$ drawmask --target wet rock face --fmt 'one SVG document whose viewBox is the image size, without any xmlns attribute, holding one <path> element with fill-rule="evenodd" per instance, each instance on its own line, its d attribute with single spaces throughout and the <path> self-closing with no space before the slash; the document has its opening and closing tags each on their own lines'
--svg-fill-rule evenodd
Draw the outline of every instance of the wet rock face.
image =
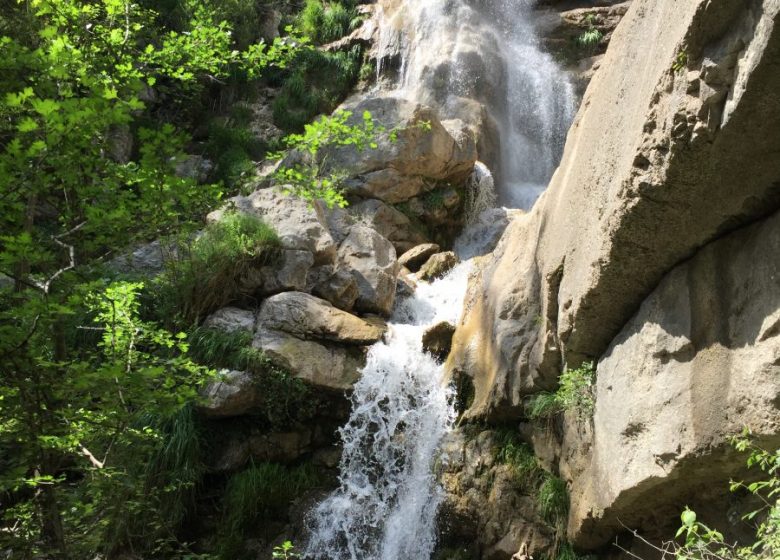
<svg viewBox="0 0 780 560">
<path fill-rule="evenodd" d="M 428 329 L 423 335 L 422 342 L 424 350 L 440 360 L 445 360 L 450 351 L 451 347 L 452 337 L 455 331 L 455 326 L 450 323 L 445 321 L 437 324 Z"/>
<path fill-rule="evenodd" d="M 465 551 L 465 558 L 500 560 L 511 560 L 521 549 L 536 558 L 544 557 L 553 551 L 554 531 L 536 512 L 536 502 L 523 487 L 511 467 L 498 459 L 499 442 L 494 431 L 487 430 L 476 433 L 472 425 L 468 434 L 459 430 L 452 432 L 442 445 L 441 467 L 438 475 L 447 496 L 439 511 L 440 535 L 440 549 Z"/>
<path fill-rule="evenodd" d="M 459 260 L 455 253 L 450 251 L 433 254 L 421 267 L 417 275 L 419 279 L 429 281 L 434 280 L 443 276 L 458 264 Z"/>
</svg>

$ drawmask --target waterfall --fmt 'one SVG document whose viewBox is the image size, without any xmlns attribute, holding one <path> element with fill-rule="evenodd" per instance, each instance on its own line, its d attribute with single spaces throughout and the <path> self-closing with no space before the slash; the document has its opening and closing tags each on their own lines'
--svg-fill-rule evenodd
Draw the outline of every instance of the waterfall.
<svg viewBox="0 0 780 560">
<path fill-rule="evenodd" d="M 566 130 L 573 116 L 574 94 L 566 76 L 537 45 L 532 0 L 380 0 L 377 69 L 381 90 L 437 107 L 442 119 L 460 119 L 484 133 L 483 147 L 493 145 L 493 172 L 480 162 L 471 179 L 469 227 L 455 246 L 464 259 L 480 253 L 487 237 L 496 234 L 493 204 L 529 208 L 547 183 L 560 157 Z M 436 512 L 443 497 L 432 471 L 439 444 L 454 422 L 450 388 L 444 384 L 444 366 L 423 351 L 421 339 L 426 328 L 442 321 L 458 324 L 471 264 L 468 260 L 434 283 L 420 283 L 414 295 L 398 302 L 385 340 L 371 347 L 360 379 L 353 389 L 351 418 L 339 432 L 344 446 L 340 466 L 339 488 L 314 508 L 308 519 L 310 534 L 304 557 L 319 560 L 429 560 L 436 545 Z"/>
<path fill-rule="evenodd" d="M 560 159 L 567 131 L 574 117 L 576 98 L 574 88 L 565 72 L 558 67 L 552 56 L 541 49 L 538 36 L 539 16 L 534 10 L 535 0 L 384 0 L 385 7 L 379 9 L 378 72 L 382 72 L 386 59 L 400 58 L 397 81 L 393 86 L 397 94 L 438 108 L 442 118 L 458 118 L 476 125 L 486 140 L 480 150 L 480 159 L 493 165 L 499 204 L 507 207 L 529 209 L 544 189 Z M 475 123 L 474 100 L 487 109 L 488 122 Z"/>
<path fill-rule="evenodd" d="M 317 506 L 311 514 L 312 535 L 305 556 L 325 560 L 421 560 L 429 558 L 434 550 L 436 513 L 442 496 L 432 472 L 433 463 L 440 441 L 452 425 L 454 414 L 450 401 L 451 391 L 443 381 L 443 366 L 423 350 L 421 339 L 426 328 L 442 321 L 457 323 L 462 306 L 470 264 L 466 262 L 459 265 L 443 278 L 431 284 L 421 284 L 412 297 L 399 302 L 390 323 L 387 341 L 375 344 L 369 351 L 366 365 L 352 395 L 352 415 L 340 432 L 344 447 L 340 465 L 340 488 Z"/>
</svg>

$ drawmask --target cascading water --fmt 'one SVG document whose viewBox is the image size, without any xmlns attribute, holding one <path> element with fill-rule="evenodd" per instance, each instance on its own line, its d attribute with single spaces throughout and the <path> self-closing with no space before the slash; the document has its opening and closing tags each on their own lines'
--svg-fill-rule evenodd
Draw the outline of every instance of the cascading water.
<svg viewBox="0 0 780 560">
<path fill-rule="evenodd" d="M 388 6 L 381 14 L 378 47 L 380 64 L 385 58 L 399 57 L 399 78 L 395 86 L 397 94 L 438 108 L 442 118 L 458 118 L 471 123 L 477 114 L 473 101 L 477 101 L 487 109 L 487 121 L 477 124 L 486 138 L 493 137 L 480 151 L 484 162 L 492 158 L 499 204 L 512 208 L 529 209 L 545 187 L 560 159 L 567 131 L 575 113 L 576 95 L 567 75 L 540 46 L 538 35 L 539 16 L 533 11 L 537 0 L 405 0 L 384 0 Z"/>
<path fill-rule="evenodd" d="M 423 351 L 421 339 L 426 328 L 443 320 L 458 324 L 471 263 L 467 261 L 433 284 L 421 283 L 413 296 L 398 302 L 386 339 L 370 348 L 360 381 L 354 387 L 350 420 L 340 431 L 344 447 L 340 465 L 340 487 L 312 510 L 309 519 L 310 536 L 304 556 L 319 560 L 429 560 L 436 544 L 436 513 L 443 496 L 432 472 L 438 446 L 454 422 L 450 389 L 444 384 L 444 366 Z M 468 122 L 476 107 L 486 107 L 490 122 L 477 123 L 478 129 L 496 132 L 498 202 L 506 206 L 529 208 L 546 184 L 558 162 L 567 128 L 573 116 L 574 94 L 566 76 L 538 46 L 530 0 L 380 0 L 378 49 L 386 54 L 377 58 L 380 76 L 384 58 L 400 57 L 392 94 L 437 107 L 443 119 L 458 118 Z M 493 175 L 483 164 L 477 164 L 471 187 L 479 190 L 471 202 L 473 214 L 496 203 Z M 486 234 L 480 234 L 479 220 L 473 220 L 472 226 L 455 244 L 463 259 L 484 252 Z"/>
<path fill-rule="evenodd" d="M 454 417 L 450 401 L 450 391 L 443 382 L 443 366 L 423 350 L 421 339 L 426 328 L 441 321 L 458 322 L 470 264 L 466 262 L 457 266 L 444 278 L 432 284 L 421 284 L 413 297 L 401 301 L 394 312 L 387 341 L 375 344 L 369 351 L 366 365 L 352 395 L 352 413 L 347 425 L 340 429 L 344 449 L 340 465 L 340 488 L 316 507 L 311 516 L 312 534 L 307 549 L 307 557 L 331 560 L 371 560 L 428 559 L 434 550 L 436 512 L 442 496 L 432 473 L 432 464 L 441 439 L 450 428 Z"/>
</svg>

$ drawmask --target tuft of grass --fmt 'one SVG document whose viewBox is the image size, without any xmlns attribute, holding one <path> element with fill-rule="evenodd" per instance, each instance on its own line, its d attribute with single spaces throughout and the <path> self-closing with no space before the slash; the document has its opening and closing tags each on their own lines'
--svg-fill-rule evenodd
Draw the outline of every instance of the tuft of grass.
<svg viewBox="0 0 780 560">
<path fill-rule="evenodd" d="M 549 473 L 539 488 L 537 496 L 537 504 L 538 510 L 543 519 L 555 526 L 558 526 L 563 523 L 568 513 L 569 507 L 569 500 L 567 488 L 565 481 Z"/>
<path fill-rule="evenodd" d="M 532 419 L 549 419 L 561 412 L 572 410 L 577 412 L 580 419 L 588 418 L 593 414 L 595 407 L 594 387 L 596 375 L 596 371 L 593 362 L 586 362 L 578 368 L 564 370 L 559 378 L 559 386 L 555 393 L 541 392 L 533 395 L 528 406 L 528 416 Z"/>
<path fill-rule="evenodd" d="M 544 391 L 533 395 L 530 401 L 528 412 L 528 416 L 533 420 L 541 419 L 550 418 L 561 411 L 556 398 L 556 394 Z"/>
<path fill-rule="evenodd" d="M 319 114 L 330 113 L 354 86 L 359 76 L 362 52 L 359 46 L 347 51 L 329 52 L 312 49 L 301 50 L 291 67 L 290 73 L 286 75 L 282 83 L 280 95 L 275 99 L 272 107 L 274 123 L 285 132 L 299 132 Z"/>
<path fill-rule="evenodd" d="M 251 347 L 252 335 L 245 331 L 230 332 L 201 326 L 191 330 L 188 336 L 190 343 L 189 353 L 196 362 L 215 368 L 247 371 L 253 374 L 255 381 L 262 389 L 262 399 L 255 413 L 270 429 L 281 429 L 293 422 L 309 420 L 317 410 L 318 400 L 305 383 L 285 370 L 273 364 L 263 352 Z"/>
<path fill-rule="evenodd" d="M 516 434 L 509 430 L 502 430 L 497 433 L 497 441 L 498 445 L 495 456 L 496 460 L 512 467 L 517 488 L 529 493 L 533 492 L 543 480 L 545 475 L 538 462 L 533 450 L 528 444 L 520 442 Z"/>
<path fill-rule="evenodd" d="M 156 280 L 157 288 L 155 305 L 162 321 L 170 325 L 172 316 L 185 325 L 195 324 L 209 313 L 249 295 L 242 290 L 241 281 L 252 267 L 273 264 L 279 256 L 280 242 L 274 230 L 257 217 L 241 213 L 226 213 L 221 220 L 206 227 L 202 234 L 187 247 L 182 247 L 179 256 L 168 263 L 168 270 Z"/>
<path fill-rule="evenodd" d="M 317 472 L 310 464 L 293 467 L 270 463 L 253 464 L 247 469 L 232 476 L 227 484 L 222 505 L 223 516 L 221 524 L 222 536 L 220 549 L 222 558 L 233 560 L 241 556 L 244 536 L 252 527 L 265 520 L 286 516 L 286 511 L 291 501 L 306 491 L 318 486 L 321 482 Z"/>
</svg>

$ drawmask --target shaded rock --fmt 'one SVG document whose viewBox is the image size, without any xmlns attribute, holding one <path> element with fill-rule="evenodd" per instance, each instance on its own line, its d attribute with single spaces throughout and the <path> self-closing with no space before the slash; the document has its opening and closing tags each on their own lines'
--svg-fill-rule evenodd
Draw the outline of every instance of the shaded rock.
<svg viewBox="0 0 780 560">
<path fill-rule="evenodd" d="M 226 332 L 233 332 L 241 330 L 250 332 L 254 332 L 256 315 L 253 311 L 232 307 L 226 307 L 218 310 L 205 319 L 203 326 L 209 328 L 213 328 L 222 330 Z"/>
<path fill-rule="evenodd" d="M 258 404 L 258 388 L 251 374 L 243 371 L 229 370 L 222 370 L 217 379 L 208 384 L 203 393 L 206 402 L 198 406 L 199 411 L 209 417 L 225 417 L 238 416 L 246 413 Z"/>
<path fill-rule="evenodd" d="M 326 301 L 302 292 L 285 292 L 266 299 L 262 304 L 257 315 L 258 328 L 279 330 L 300 338 L 317 338 L 347 344 L 367 345 L 378 341 L 383 335 L 385 329 L 335 307 Z"/>
<path fill-rule="evenodd" d="M 176 161 L 175 170 L 177 176 L 180 177 L 193 180 L 197 182 L 202 183 L 206 181 L 214 166 L 212 162 L 202 156 L 189 154 Z"/>
<path fill-rule="evenodd" d="M 109 266 L 120 273 L 134 275 L 155 276 L 163 272 L 167 261 L 176 257 L 178 253 L 177 248 L 173 245 L 164 245 L 158 240 L 138 246 L 131 251 L 115 258 L 109 262 Z"/>
<path fill-rule="evenodd" d="M 451 350 L 452 337 L 455 331 L 455 326 L 448 322 L 444 321 L 431 327 L 424 332 L 422 339 L 423 349 L 437 358 L 441 360 L 445 359 Z"/>
<path fill-rule="evenodd" d="M 415 245 L 426 242 L 426 236 L 407 216 L 395 208 L 376 199 L 371 199 L 350 206 L 349 211 L 357 221 L 374 229 L 393 244 L 398 254 L 403 253 Z"/>
<path fill-rule="evenodd" d="M 210 470 L 219 473 L 225 473 L 234 472 L 240 469 L 246 464 L 250 457 L 249 441 L 244 438 L 231 437 L 225 440 L 208 463 Z"/>
<path fill-rule="evenodd" d="M 291 290 L 296 291 L 305 289 L 309 272 L 314 263 L 314 255 L 309 251 L 304 250 L 282 249 L 279 261 L 272 264 L 249 269 L 240 279 L 241 290 L 246 293 L 252 293 L 262 296 Z"/>
<path fill-rule="evenodd" d="M 342 269 L 335 269 L 330 265 L 326 265 L 312 270 L 308 280 L 311 293 L 330 302 L 335 306 L 346 311 L 350 311 L 353 307 L 358 297 L 358 286 L 357 282 L 351 273 Z"/>
<path fill-rule="evenodd" d="M 639 529 L 656 529 L 648 521 L 666 506 L 670 512 L 681 503 L 693 504 L 710 491 L 726 496 L 729 478 L 740 479 L 746 457 L 731 450 L 727 439 L 748 425 L 761 448 L 774 449 L 780 444 L 780 286 L 777 258 L 780 253 L 780 213 L 763 222 L 746 228 L 704 247 L 691 259 L 668 273 L 614 340 L 598 364 L 592 437 L 570 437 L 564 454 L 573 482 L 569 532 L 578 545 L 591 549 L 609 541 L 625 525 Z"/>
<path fill-rule="evenodd" d="M 438 253 L 431 256 L 420 269 L 417 275 L 418 279 L 430 281 L 442 277 L 454 267 L 459 261 L 455 253 L 451 251 Z"/>
<path fill-rule="evenodd" d="M 537 516 L 534 499 L 523 493 L 512 468 L 498 460 L 496 452 L 500 445 L 497 433 L 487 430 L 468 437 L 458 429 L 447 435 L 441 446 L 441 460 L 437 475 L 445 491 L 445 499 L 439 514 L 440 538 L 444 546 L 462 548 L 477 542 L 481 554 L 475 557 L 508 560 L 525 544 L 529 554 L 536 558 L 547 556 L 553 549 L 554 529 Z"/>
<path fill-rule="evenodd" d="M 248 196 L 239 196 L 229 199 L 226 206 L 209 214 L 207 218 L 209 222 L 218 221 L 226 210 L 233 208 L 237 211 L 256 215 L 275 230 L 283 248 L 311 252 L 314 256 L 315 265 L 333 262 L 336 251 L 336 246 L 328 228 L 323 210 L 318 204 L 312 205 L 303 199 L 283 193 L 281 188 L 273 187 L 255 191 Z"/>
<path fill-rule="evenodd" d="M 347 271 L 355 278 L 358 288 L 358 297 L 355 304 L 356 309 L 388 315 L 393 307 L 399 267 L 394 247 L 388 240 L 372 229 L 361 225 L 355 225 L 350 229 L 350 233 L 338 249 L 338 267 Z"/>
<path fill-rule="evenodd" d="M 295 461 L 305 454 L 311 451 L 312 437 L 311 431 L 307 429 L 297 431 L 262 433 L 253 433 L 249 439 L 249 450 L 253 459 L 261 462 L 290 463 Z"/>
<path fill-rule="evenodd" d="M 417 272 L 423 264 L 427 262 L 429 258 L 441 250 L 438 244 L 428 243 L 419 245 L 407 251 L 399 257 L 399 263 L 410 271 Z"/>
<path fill-rule="evenodd" d="M 256 332 L 252 345 L 263 352 L 275 363 L 288 371 L 294 376 L 322 389 L 337 391 L 349 390 L 359 377 L 359 371 L 364 361 L 363 353 L 359 349 L 335 345 L 331 343 L 300 339 L 290 334 L 270 329 L 260 328 Z"/>
</svg>

